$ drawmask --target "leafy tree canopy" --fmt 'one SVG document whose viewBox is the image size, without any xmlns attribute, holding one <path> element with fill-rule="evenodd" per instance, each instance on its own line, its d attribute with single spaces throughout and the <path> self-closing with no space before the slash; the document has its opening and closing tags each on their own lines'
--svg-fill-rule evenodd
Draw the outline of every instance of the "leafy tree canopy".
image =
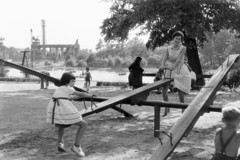
<svg viewBox="0 0 240 160">
<path fill-rule="evenodd" d="M 236 30 L 239 34 L 240 30 L 240 0 L 114 0 L 110 10 L 110 18 L 105 19 L 101 27 L 103 36 L 105 34 L 105 41 L 109 41 L 113 40 L 118 41 L 122 41 L 127 39 L 130 31 L 137 27 L 141 27 L 140 35 L 143 34 L 150 33 L 149 39 L 146 45 L 149 48 L 153 49 L 166 43 L 169 42 L 174 31 L 182 29 L 187 37 L 196 39 L 201 46 L 207 40 L 206 33 L 218 33 L 222 29 Z"/>
</svg>

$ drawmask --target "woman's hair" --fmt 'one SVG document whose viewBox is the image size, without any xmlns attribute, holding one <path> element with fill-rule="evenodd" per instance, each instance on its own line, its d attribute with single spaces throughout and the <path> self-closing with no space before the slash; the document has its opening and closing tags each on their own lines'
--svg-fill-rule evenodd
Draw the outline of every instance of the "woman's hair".
<svg viewBox="0 0 240 160">
<path fill-rule="evenodd" d="M 135 67 L 139 66 L 140 68 L 140 63 L 142 59 L 141 57 L 136 57 L 135 61 L 129 66 L 129 70 L 130 70 Z"/>
<path fill-rule="evenodd" d="M 173 40 L 176 36 L 180 36 L 182 41 L 184 40 L 184 35 L 181 31 L 177 31 L 173 33 L 172 38 Z"/>
<path fill-rule="evenodd" d="M 136 64 L 140 64 L 140 61 L 143 59 L 140 57 L 136 57 L 135 62 Z"/>
<path fill-rule="evenodd" d="M 71 80 L 75 80 L 76 78 L 72 73 L 67 72 L 63 73 L 63 74 L 60 80 L 59 86 L 62 86 L 70 83 Z"/>
</svg>

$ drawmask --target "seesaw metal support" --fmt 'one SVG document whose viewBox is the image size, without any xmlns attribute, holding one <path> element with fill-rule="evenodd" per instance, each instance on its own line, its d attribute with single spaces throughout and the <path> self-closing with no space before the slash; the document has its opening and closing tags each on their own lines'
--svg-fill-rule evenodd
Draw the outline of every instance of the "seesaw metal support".
<svg viewBox="0 0 240 160">
<path fill-rule="evenodd" d="M 159 106 L 154 106 L 154 137 L 159 137 L 158 129 L 159 131 L 160 129 L 160 110 L 161 110 Z"/>
</svg>

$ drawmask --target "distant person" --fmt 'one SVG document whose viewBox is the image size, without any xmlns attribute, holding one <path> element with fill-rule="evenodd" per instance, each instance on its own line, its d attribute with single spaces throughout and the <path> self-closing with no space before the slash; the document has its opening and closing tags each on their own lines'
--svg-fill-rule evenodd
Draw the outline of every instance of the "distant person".
<svg viewBox="0 0 240 160">
<path fill-rule="evenodd" d="M 174 87 L 177 88 L 180 102 L 184 104 L 184 98 L 185 94 L 189 94 L 190 93 L 191 85 L 191 73 L 188 68 L 184 62 L 184 58 L 186 51 L 186 47 L 182 45 L 182 41 L 184 40 L 184 35 L 181 31 L 177 31 L 172 35 L 173 41 L 173 45 L 168 46 L 164 55 L 161 66 L 160 66 L 159 70 L 163 70 L 167 68 L 171 70 L 166 70 L 165 76 L 167 77 L 172 76 L 170 77 L 174 79 Z M 163 97 L 164 101 L 168 101 L 168 93 L 169 85 L 171 84 L 166 84 L 168 85 L 163 86 Z M 169 108 L 165 108 L 165 112 L 163 116 L 166 116 L 167 114 L 170 110 Z M 167 60 L 169 65 L 166 65 L 167 63 L 166 64 Z M 184 111 L 183 109 L 182 112 Z"/>
<path fill-rule="evenodd" d="M 49 81 L 48 81 L 44 79 L 44 82 L 46 82 L 46 86 L 45 89 L 48 89 L 49 85 Z M 50 76 L 50 73 L 47 71 L 42 71 L 42 75 L 43 74 Z"/>
<path fill-rule="evenodd" d="M 218 128 L 216 131 L 214 142 L 215 144 L 215 152 L 211 159 L 212 160 L 240 160 L 240 157 L 238 157 L 238 150 L 240 146 L 240 131 L 238 130 L 237 129 L 239 125 L 240 119 L 240 111 L 238 108 L 234 107 L 224 107 L 223 109 L 222 107 L 222 112 L 223 116 L 222 120 L 225 125 L 223 128 Z"/>
<path fill-rule="evenodd" d="M 141 57 L 137 57 L 135 60 L 129 67 L 130 74 L 129 75 L 129 85 L 133 87 L 133 89 L 135 89 L 143 86 L 142 77 L 142 75 L 144 71 L 144 68 L 143 70 L 140 64 L 142 59 Z"/>
<path fill-rule="evenodd" d="M 164 72 L 162 71 L 164 70 L 159 70 L 156 74 L 155 79 L 154 77 L 154 82 L 161 80 L 162 80 Z M 157 91 L 157 94 L 161 94 L 162 87 L 159 87 Z"/>
<path fill-rule="evenodd" d="M 75 125 L 79 127 L 76 135 L 76 139 L 74 144 L 71 149 L 74 152 L 79 156 L 84 157 L 85 155 L 83 151 L 82 152 L 81 144 L 83 137 L 83 135 L 87 126 L 87 122 L 82 119 L 82 115 L 81 114 L 75 107 L 71 101 L 71 100 L 80 98 L 81 97 L 92 97 L 93 95 L 81 92 L 76 91 L 72 89 L 71 89 L 74 85 L 76 81 L 76 80 L 75 76 L 69 73 L 64 73 L 61 78 L 60 81 L 60 87 L 54 92 L 52 100 L 49 103 L 47 109 L 47 122 L 50 123 L 55 124 L 56 127 L 58 127 L 58 143 L 59 141 L 58 150 L 60 152 L 66 152 L 64 145 L 63 136 L 64 138 L 64 129 L 71 126 L 71 125 Z"/>
<path fill-rule="evenodd" d="M 46 81 L 46 89 L 48 89 L 49 85 L 49 81 L 47 79 Z M 50 76 L 50 73 L 47 71 L 44 73 L 48 76 Z"/>
<path fill-rule="evenodd" d="M 86 71 L 84 74 L 85 76 L 85 84 L 84 85 L 87 89 L 88 91 L 91 84 L 92 78 L 90 71 L 89 73 L 89 69 L 87 66 Z"/>
</svg>

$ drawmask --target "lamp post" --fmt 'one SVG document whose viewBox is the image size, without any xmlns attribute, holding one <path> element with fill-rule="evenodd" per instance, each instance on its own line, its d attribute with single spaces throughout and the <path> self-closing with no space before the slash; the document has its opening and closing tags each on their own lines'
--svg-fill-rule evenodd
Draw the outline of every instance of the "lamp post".
<svg viewBox="0 0 240 160">
<path fill-rule="evenodd" d="M 33 68 L 33 54 L 32 41 L 32 37 L 33 39 L 32 34 L 32 29 L 30 29 L 31 38 L 29 39 L 31 40 L 30 43 L 31 44 L 30 47 L 31 61 L 31 68 Z"/>
<path fill-rule="evenodd" d="M 3 51 L 3 59 L 7 58 L 5 57 L 6 49 L 4 49 L 3 41 L 6 39 L 2 37 L 0 39 L 0 50 L 2 47 Z"/>
</svg>

